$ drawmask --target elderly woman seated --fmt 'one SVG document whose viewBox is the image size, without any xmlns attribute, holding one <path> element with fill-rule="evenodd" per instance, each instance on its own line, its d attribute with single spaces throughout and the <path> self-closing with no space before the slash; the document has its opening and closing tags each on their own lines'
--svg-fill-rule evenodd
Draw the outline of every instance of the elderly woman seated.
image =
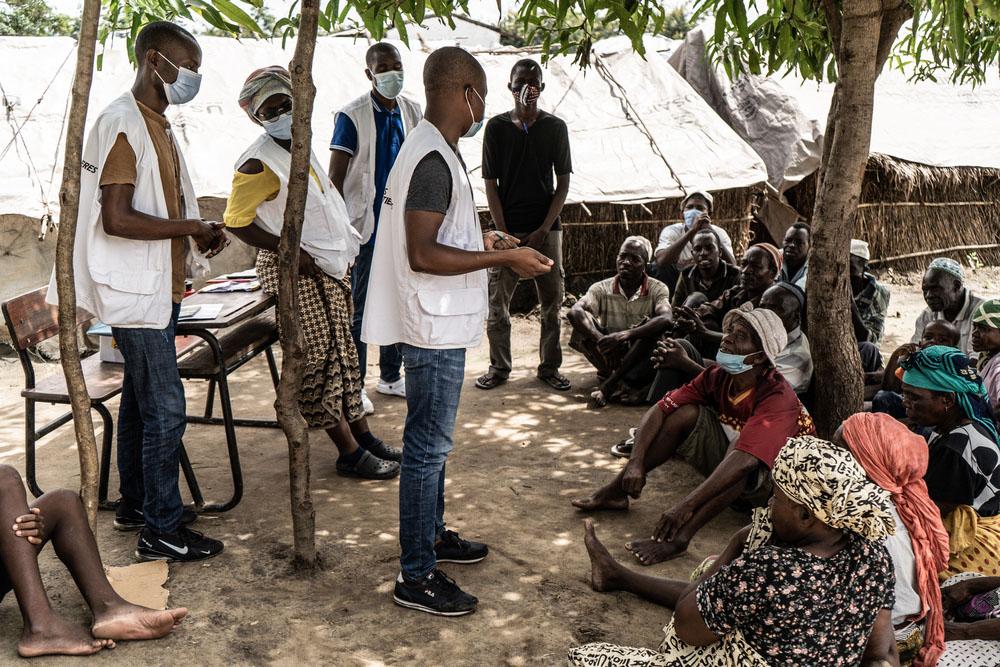
<svg viewBox="0 0 1000 667">
<path fill-rule="evenodd" d="M 770 505 L 770 522 L 764 521 L 765 511 L 758 511 L 757 530 L 738 533 L 724 553 L 692 584 L 641 575 L 619 565 L 596 538 L 591 522 L 587 521 L 585 541 L 592 560 L 592 584 L 595 590 L 627 590 L 677 610 L 665 630 L 666 638 L 657 651 L 594 643 L 569 651 L 571 665 L 709 665 L 723 667 L 754 667 L 770 665 L 898 664 L 891 620 L 894 597 L 893 565 L 881 542 L 894 530 L 889 493 L 871 482 L 848 451 L 810 436 L 790 438 L 778 455 L 773 468 L 774 496 Z"/>
</svg>

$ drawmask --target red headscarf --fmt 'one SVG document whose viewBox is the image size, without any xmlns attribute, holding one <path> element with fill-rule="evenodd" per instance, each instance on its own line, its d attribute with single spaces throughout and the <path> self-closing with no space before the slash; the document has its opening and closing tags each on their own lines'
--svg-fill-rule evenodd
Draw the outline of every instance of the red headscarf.
<svg viewBox="0 0 1000 667">
<path fill-rule="evenodd" d="M 931 500 L 923 478 L 928 467 L 928 447 L 925 440 L 888 415 L 876 413 L 857 413 L 843 422 L 843 436 L 851 451 L 871 480 L 890 493 L 901 520 L 909 532 L 915 559 L 917 588 L 926 621 L 925 642 L 915 664 L 933 667 L 944 650 L 944 618 L 938 573 L 947 568 L 949 557 L 949 538 L 942 524 L 939 509 Z"/>
</svg>

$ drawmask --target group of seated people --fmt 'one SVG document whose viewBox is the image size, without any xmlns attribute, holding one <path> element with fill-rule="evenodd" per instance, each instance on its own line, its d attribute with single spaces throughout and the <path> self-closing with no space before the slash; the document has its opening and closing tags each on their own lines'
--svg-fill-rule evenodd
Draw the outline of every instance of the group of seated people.
<svg viewBox="0 0 1000 667">
<path fill-rule="evenodd" d="M 650 245 L 632 237 L 622 245 L 616 277 L 590 290 L 569 313 L 578 346 L 598 368 L 599 386 L 592 398 L 593 407 L 643 394 L 653 405 L 613 453 L 629 461 L 606 485 L 572 504 L 582 511 L 626 510 L 644 489 L 650 472 L 676 456 L 691 464 L 706 479 L 663 513 L 647 538 L 626 545 L 640 564 L 649 565 L 684 555 L 695 532 L 727 507 L 754 508 L 749 526 L 735 535 L 723 553 L 704 562 L 687 582 L 642 575 L 617 562 L 600 543 L 588 519 L 585 534 L 595 591 L 628 591 L 675 611 L 657 651 L 600 643 L 574 648 L 569 656 L 572 665 L 983 665 L 1000 665 L 1000 441 L 996 420 L 1000 382 L 1000 300 L 982 300 L 967 289 L 961 264 L 943 257 L 932 261 L 921 285 L 927 308 L 918 318 L 913 338 L 883 362 L 879 349 L 889 298 L 889 290 L 867 271 L 869 247 L 859 239 L 851 242 L 852 317 L 867 385 L 865 410 L 848 418 L 828 442 L 817 437 L 807 408 L 812 362 L 802 327 L 810 228 L 800 223 L 787 230 L 782 253 L 769 243 L 749 246 L 737 268 L 725 265 L 722 240 L 708 220 L 709 202 L 696 193 L 701 210 L 692 222 L 705 228 L 687 235 L 694 264 L 679 270 L 670 305 L 666 287 L 645 271 Z"/>
</svg>

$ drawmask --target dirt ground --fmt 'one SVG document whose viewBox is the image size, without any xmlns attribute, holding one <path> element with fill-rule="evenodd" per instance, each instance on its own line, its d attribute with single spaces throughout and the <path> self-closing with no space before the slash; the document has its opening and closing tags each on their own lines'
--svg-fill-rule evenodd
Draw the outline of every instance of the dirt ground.
<svg viewBox="0 0 1000 667">
<path fill-rule="evenodd" d="M 515 371 L 509 383 L 488 393 L 475 389 L 472 382 L 489 365 L 486 343 L 470 353 L 447 485 L 447 521 L 467 537 L 488 542 L 492 555 L 479 565 L 443 567 L 481 601 L 477 614 L 459 619 L 442 619 L 394 607 L 389 593 L 398 570 L 398 482 L 364 482 L 336 476 L 334 447 L 321 433 L 313 438 L 313 491 L 324 570 L 309 579 L 289 574 L 290 525 L 285 441 L 278 430 L 238 429 L 246 485 L 243 503 L 226 515 L 202 517 L 195 527 L 226 542 L 226 552 L 205 564 L 170 565 L 170 605 L 189 607 L 191 614 L 177 633 L 159 642 L 125 643 L 90 659 L 95 664 L 303 665 L 497 665 L 562 664 L 567 649 L 575 644 L 604 640 L 640 646 L 657 646 L 668 611 L 625 594 L 594 594 L 588 586 L 589 565 L 582 542 L 582 518 L 568 502 L 610 477 L 621 465 L 607 450 L 638 420 L 644 409 L 613 406 L 597 412 L 585 408 L 596 377 L 581 357 L 567 348 L 563 370 L 575 386 L 568 394 L 553 392 L 535 379 L 537 321 L 517 317 L 514 326 Z M 696 485 L 701 477 L 685 464 L 673 461 L 653 473 L 642 497 L 627 514 L 598 513 L 597 530 L 615 556 L 627 560 L 626 540 L 647 536 L 662 511 Z M 22 377 L 16 359 L 0 358 L 0 461 L 23 469 L 23 406 L 18 398 Z M 189 426 L 185 441 L 207 498 L 219 500 L 230 493 L 221 427 Z M 685 556 L 648 569 L 658 575 L 683 579 L 706 556 L 717 552 L 746 518 L 730 509 L 697 534 Z M 71 428 L 63 428 L 45 441 L 39 452 L 40 483 L 44 489 L 78 486 L 77 457 Z M 891 276 L 892 298 L 884 348 L 887 352 L 910 336 L 914 319 L 922 306 L 918 276 Z M 262 358 L 238 372 L 232 380 L 238 416 L 272 415 L 273 393 Z M 89 623 L 88 613 L 70 577 L 48 549 L 40 564 L 55 609 L 79 623 Z M 110 513 L 100 513 L 98 537 L 106 566 L 131 564 L 136 536 L 114 532 Z M 405 406 L 402 400 L 372 394 L 378 411 L 370 420 L 373 431 L 392 443 L 400 443 Z M 20 618 L 13 594 L 0 605 L 0 664 L 14 662 Z M 969 282 L 981 294 L 998 284 L 999 270 L 978 270 Z M 197 411 L 204 401 L 204 384 L 188 384 L 189 411 Z M 38 665 L 68 664 L 71 659 L 38 659 Z M 58 372 L 58 364 L 47 364 L 44 372 Z"/>
</svg>

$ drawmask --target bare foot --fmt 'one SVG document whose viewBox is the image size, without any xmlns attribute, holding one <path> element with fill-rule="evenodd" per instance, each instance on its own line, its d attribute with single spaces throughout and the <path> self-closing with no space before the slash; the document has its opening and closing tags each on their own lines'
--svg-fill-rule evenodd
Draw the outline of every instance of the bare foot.
<svg viewBox="0 0 1000 667">
<path fill-rule="evenodd" d="M 589 518 L 584 521 L 585 535 L 584 541 L 590 558 L 592 570 L 591 575 L 591 586 L 594 591 L 601 592 L 610 592 L 620 589 L 618 571 L 621 566 L 610 554 L 596 536 L 593 521 Z"/>
<path fill-rule="evenodd" d="M 74 625 L 54 616 L 53 619 L 37 631 L 32 631 L 25 627 L 16 648 L 20 657 L 29 658 L 47 655 L 72 655 L 81 656 L 94 654 L 106 648 L 115 648 L 114 640 L 94 638 L 85 628 Z"/>
<path fill-rule="evenodd" d="M 589 497 L 572 500 L 570 504 L 579 509 L 585 511 L 612 510 L 628 510 L 629 506 L 629 499 L 625 494 L 617 490 L 610 490 L 606 487 L 599 490 Z"/>
<path fill-rule="evenodd" d="M 687 551 L 687 543 L 676 540 L 667 542 L 660 542 L 650 539 L 646 539 L 627 543 L 626 547 L 642 565 L 652 565 L 682 556 Z"/>
<path fill-rule="evenodd" d="M 603 408 L 608 404 L 608 400 L 602 390 L 598 389 L 591 393 L 589 402 L 588 403 L 588 409 L 599 409 Z"/>
<path fill-rule="evenodd" d="M 118 640 L 142 640 L 162 638 L 179 625 L 188 612 L 186 608 L 171 609 L 159 611 L 123 602 L 123 603 L 95 616 L 91 631 L 94 637 Z"/>
</svg>

